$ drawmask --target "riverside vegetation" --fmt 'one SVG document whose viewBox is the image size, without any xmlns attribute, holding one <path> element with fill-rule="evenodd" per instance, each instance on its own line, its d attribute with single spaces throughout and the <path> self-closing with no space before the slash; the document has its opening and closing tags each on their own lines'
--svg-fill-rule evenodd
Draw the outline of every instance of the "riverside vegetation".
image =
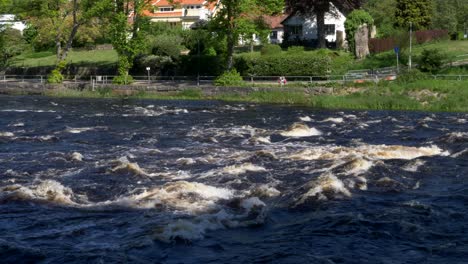
<svg viewBox="0 0 468 264">
<path fill-rule="evenodd" d="M 124 93 L 105 88 L 94 91 L 85 90 L 81 91 L 66 89 L 48 90 L 45 95 L 56 97 L 116 98 L 133 100 L 146 99 L 217 100 L 227 101 L 295 105 L 323 109 L 383 110 L 437 111 L 458 112 L 468 112 L 468 80 L 464 81 L 437 80 L 429 79 L 423 74 L 413 72 L 401 75 L 399 79 L 393 82 L 383 81 L 376 83 L 369 82 L 360 84 L 354 83 L 329 83 L 321 84 L 315 88 L 330 88 L 334 91 L 330 94 L 314 95 L 308 93 L 305 87 L 314 88 L 311 84 L 301 83 L 289 84 L 282 88 L 269 86 L 265 89 L 244 94 L 234 93 L 226 93 L 214 96 L 204 95 L 203 90 L 199 88 L 190 88 L 178 92 L 166 93 L 159 93 L 147 91 L 136 91 L 132 93 Z M 244 83 L 246 87 L 250 84 Z"/>
</svg>

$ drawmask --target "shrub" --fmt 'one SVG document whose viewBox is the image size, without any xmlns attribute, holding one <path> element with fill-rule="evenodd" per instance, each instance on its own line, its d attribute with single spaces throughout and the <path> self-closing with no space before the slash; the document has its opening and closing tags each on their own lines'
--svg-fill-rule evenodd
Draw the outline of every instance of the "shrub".
<svg viewBox="0 0 468 264">
<path fill-rule="evenodd" d="M 305 50 L 304 46 L 290 46 L 287 51 L 289 55 L 290 54 L 296 54 L 304 52 Z"/>
<path fill-rule="evenodd" d="M 65 69 L 66 65 L 66 61 L 62 61 L 57 64 L 55 69 L 49 74 L 47 78 L 47 82 L 51 84 L 58 84 L 63 82 L 64 80 L 64 76 L 62 75 L 62 71 Z"/>
<path fill-rule="evenodd" d="M 302 52 L 302 53 L 282 55 L 255 56 L 249 55 L 241 56 L 237 57 L 235 62 L 236 68 L 240 70 L 242 75 L 271 76 L 321 76 L 326 75 L 332 60 L 329 55 L 321 55 L 314 52 Z"/>
<path fill-rule="evenodd" d="M 124 85 L 131 84 L 133 81 L 133 77 L 131 75 L 127 74 L 125 75 L 119 75 L 114 77 L 112 81 L 112 83 L 117 84 Z"/>
<path fill-rule="evenodd" d="M 424 49 L 421 54 L 419 58 L 419 69 L 424 72 L 428 72 L 435 73 L 441 70 L 442 67 L 444 62 L 447 58 L 447 55 L 441 52 L 437 49 Z"/>
<path fill-rule="evenodd" d="M 241 86 L 244 84 L 243 80 L 241 76 L 237 71 L 238 70 L 232 69 L 234 70 L 224 72 L 224 73 L 215 80 L 214 83 L 217 86 Z"/>
<path fill-rule="evenodd" d="M 261 54 L 264 55 L 275 55 L 281 53 L 282 50 L 280 46 L 278 45 L 270 44 L 266 44 L 268 45 L 264 45 L 261 49 Z"/>
<path fill-rule="evenodd" d="M 428 75 L 416 69 L 412 69 L 404 72 L 399 75 L 398 76 L 397 82 L 402 84 L 414 82 L 421 80 L 423 80 L 428 79 Z"/>
</svg>

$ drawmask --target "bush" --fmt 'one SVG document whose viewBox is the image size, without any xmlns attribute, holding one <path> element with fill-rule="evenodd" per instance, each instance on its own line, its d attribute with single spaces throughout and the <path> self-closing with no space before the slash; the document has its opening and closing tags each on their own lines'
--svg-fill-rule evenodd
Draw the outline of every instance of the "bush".
<svg viewBox="0 0 468 264">
<path fill-rule="evenodd" d="M 49 74 L 47 78 L 47 82 L 51 84 L 58 84 L 63 82 L 64 80 L 64 76 L 62 75 L 62 71 L 65 69 L 66 65 L 66 61 L 62 61 L 57 64 L 55 69 Z"/>
<path fill-rule="evenodd" d="M 303 53 L 305 50 L 304 46 L 292 46 L 288 47 L 287 53 L 290 54 L 294 54 Z"/>
<path fill-rule="evenodd" d="M 264 45 L 261 49 L 261 55 L 275 55 L 281 53 L 282 50 L 280 46 L 279 45 L 267 44 L 268 45 Z"/>
<path fill-rule="evenodd" d="M 127 74 L 128 75 L 119 75 L 114 77 L 112 81 L 112 83 L 122 85 L 127 85 L 133 83 L 133 78 L 132 76 Z"/>
<path fill-rule="evenodd" d="M 196 56 L 185 55 L 180 57 L 179 63 L 177 66 L 177 70 L 178 70 L 177 74 L 184 75 L 190 75 L 194 76 L 198 74 L 208 76 L 217 76 L 223 73 L 225 61 L 223 56 L 208 56 L 206 55 Z"/>
<path fill-rule="evenodd" d="M 236 71 L 238 70 L 232 69 L 234 70 L 224 72 L 224 73 L 215 80 L 214 83 L 217 86 L 243 86 L 244 83 L 242 78 L 240 74 Z"/>
<path fill-rule="evenodd" d="M 421 54 L 418 60 L 419 62 L 419 69 L 424 72 L 436 73 L 436 72 L 440 71 L 442 67 L 444 62 L 447 58 L 447 55 L 441 52 L 437 49 L 424 49 Z"/>
<path fill-rule="evenodd" d="M 418 81 L 428 79 L 428 75 L 416 69 L 411 69 L 413 70 L 408 70 L 398 75 L 397 82 L 401 84 L 404 84 Z"/>
<path fill-rule="evenodd" d="M 247 55 L 236 57 L 235 66 L 240 71 L 242 75 L 271 76 L 322 76 L 327 75 L 329 67 L 330 67 L 332 60 L 329 55 L 321 55 L 314 52 L 304 52 L 300 53 L 283 55 L 267 55 L 263 56 Z"/>
</svg>

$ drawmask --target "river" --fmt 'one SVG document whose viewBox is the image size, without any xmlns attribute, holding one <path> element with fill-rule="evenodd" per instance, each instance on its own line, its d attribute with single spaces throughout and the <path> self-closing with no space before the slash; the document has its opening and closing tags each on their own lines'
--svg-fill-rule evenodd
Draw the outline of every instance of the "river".
<svg viewBox="0 0 468 264">
<path fill-rule="evenodd" d="M 327 111 L 287 106 L 276 106 L 208 101 L 180 101 L 65 99 L 40 97 L 0 96 L 0 257 L 3 263 L 466 263 L 468 254 L 468 115 L 461 113 L 441 113 L 366 111 Z"/>
</svg>

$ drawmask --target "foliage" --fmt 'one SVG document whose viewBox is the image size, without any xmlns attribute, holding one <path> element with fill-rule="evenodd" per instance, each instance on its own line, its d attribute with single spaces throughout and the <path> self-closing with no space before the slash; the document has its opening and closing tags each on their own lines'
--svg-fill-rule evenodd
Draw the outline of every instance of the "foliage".
<svg viewBox="0 0 468 264">
<path fill-rule="evenodd" d="M 241 76 L 237 71 L 236 69 L 232 69 L 225 72 L 217 78 L 215 79 L 214 84 L 217 86 L 243 86 L 244 84 L 243 80 Z"/>
<path fill-rule="evenodd" d="M 29 21 L 38 32 L 29 35 L 31 43 L 36 41 L 42 44 L 38 45 L 41 46 L 51 47 L 51 39 L 56 47 L 57 61 L 65 60 L 74 41 L 81 28 L 85 28 L 89 33 L 92 28 L 90 23 L 95 18 L 101 15 L 106 10 L 112 7 L 109 0 L 41 0 L 24 0 L 15 4 L 20 14 L 29 18 Z"/>
<path fill-rule="evenodd" d="M 331 57 L 327 55 L 322 55 L 315 52 L 304 52 L 300 53 L 290 53 L 284 54 L 257 56 L 239 56 L 236 60 L 236 67 L 240 70 L 243 75 L 272 76 L 322 76 L 327 75 L 329 69 L 332 61 Z"/>
<path fill-rule="evenodd" d="M 194 56 L 185 56 L 185 55 L 180 58 L 177 68 L 178 74 L 195 76 L 199 74 L 207 76 L 217 76 L 223 73 L 223 71 L 225 68 L 225 58 L 222 56 L 212 56 L 208 55 Z"/>
<path fill-rule="evenodd" d="M 396 4 L 396 0 L 384 0 L 386 1 L 378 0 L 368 0 L 363 7 L 371 16 L 374 20 L 374 23 L 377 28 L 377 35 L 379 38 L 383 38 L 392 36 L 396 34 L 395 22 Z"/>
<path fill-rule="evenodd" d="M 154 55 L 161 56 L 165 56 L 169 57 L 173 59 L 177 59 L 180 55 L 182 50 L 186 49 L 182 44 L 183 40 L 180 36 L 174 35 L 170 35 L 162 34 L 154 37 L 147 38 L 148 42 L 147 44 L 149 52 Z"/>
<path fill-rule="evenodd" d="M 119 84 L 127 84 L 132 82 L 133 78 L 129 75 L 129 71 L 132 67 L 134 61 L 138 54 L 143 52 L 145 47 L 144 42 L 144 36 L 139 31 L 139 27 L 144 24 L 145 19 L 142 19 L 142 13 L 150 2 L 147 0 L 122 1 L 117 1 L 115 8 L 112 12 L 109 13 L 110 19 L 110 24 L 109 28 L 111 41 L 114 48 L 117 52 L 119 57 L 118 62 L 118 76 L 114 78 L 113 82 Z M 133 20 L 131 24 L 127 22 L 130 15 L 130 13 Z"/>
<path fill-rule="evenodd" d="M 3 29 L 0 28 L 0 68 L 3 68 L 8 66 L 12 58 L 20 54 L 27 49 L 26 43 L 22 37 L 20 32 L 17 30 L 9 28 Z"/>
<path fill-rule="evenodd" d="M 226 48 L 226 68 L 230 70 L 233 65 L 233 61 L 234 47 L 240 36 L 251 36 L 252 33 L 257 33 L 261 35 L 265 29 L 264 24 L 258 22 L 261 21 L 261 16 L 275 13 L 279 13 L 283 10 L 284 4 L 283 0 L 223 0 L 217 15 L 210 22 L 210 26 L 218 34 L 219 38 L 226 38 L 227 47 Z M 217 0 L 209 0 L 209 2 L 214 2 Z"/>
<path fill-rule="evenodd" d="M 133 77 L 131 75 L 127 74 L 119 74 L 119 75 L 114 77 L 112 81 L 112 83 L 120 85 L 127 85 L 133 83 Z"/>
<path fill-rule="evenodd" d="M 261 54 L 264 55 L 273 55 L 281 53 L 282 51 L 281 47 L 279 45 L 269 44 L 265 44 L 261 49 Z"/>
<path fill-rule="evenodd" d="M 414 30 L 424 29 L 428 28 L 431 24 L 433 11 L 433 0 L 397 0 L 396 5 L 395 22 L 396 26 L 403 28 L 409 27 L 411 21 Z"/>
<path fill-rule="evenodd" d="M 137 72 L 146 72 L 146 67 L 150 67 L 151 74 L 162 75 L 173 75 L 175 71 L 175 68 L 177 64 L 172 57 L 168 56 L 152 55 L 145 55 L 138 57 L 135 61 L 135 65 L 133 70 Z"/>
<path fill-rule="evenodd" d="M 51 84 L 58 84 L 63 82 L 64 80 L 64 76 L 62 75 L 62 71 L 64 70 L 66 66 L 66 62 L 64 61 L 60 61 L 56 66 L 54 70 L 49 74 L 47 78 L 47 82 Z"/>
<path fill-rule="evenodd" d="M 364 10 L 354 10 L 348 15 L 346 20 L 345 23 L 345 30 L 348 43 L 349 46 L 351 51 L 355 53 L 355 34 L 359 28 L 361 26 L 365 24 L 367 25 L 369 30 L 371 30 L 372 26 L 374 25 L 374 21 L 370 14 Z"/>
<path fill-rule="evenodd" d="M 419 69 L 424 72 L 436 73 L 437 72 L 442 68 L 444 62 L 447 58 L 447 55 L 443 53 L 438 49 L 424 49 L 421 54 L 421 55 L 418 60 L 419 62 Z"/>
<path fill-rule="evenodd" d="M 406 70 L 399 74 L 398 76 L 397 83 L 402 84 L 406 84 L 415 82 L 428 79 L 429 76 L 426 74 L 416 69 L 412 69 L 410 70 Z"/>
</svg>

